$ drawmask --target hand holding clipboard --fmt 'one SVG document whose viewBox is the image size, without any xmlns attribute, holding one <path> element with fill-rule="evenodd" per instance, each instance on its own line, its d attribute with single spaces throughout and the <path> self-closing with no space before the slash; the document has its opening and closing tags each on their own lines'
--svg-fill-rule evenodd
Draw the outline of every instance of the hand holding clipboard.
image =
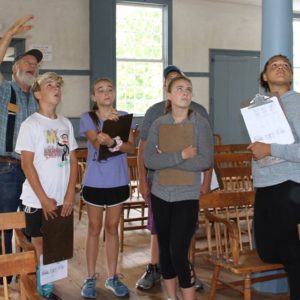
<svg viewBox="0 0 300 300">
<path fill-rule="evenodd" d="M 102 129 L 103 132 L 107 134 L 112 138 L 119 136 L 123 142 L 127 142 L 128 140 L 132 122 L 133 114 L 126 114 L 118 117 L 120 118 L 116 121 L 112 120 L 108 120 L 104 121 Z M 122 154 L 124 152 L 118 151 L 114 152 L 110 152 L 107 146 L 105 145 L 100 145 L 99 154 L 98 160 L 105 160 L 110 157 Z"/>
</svg>

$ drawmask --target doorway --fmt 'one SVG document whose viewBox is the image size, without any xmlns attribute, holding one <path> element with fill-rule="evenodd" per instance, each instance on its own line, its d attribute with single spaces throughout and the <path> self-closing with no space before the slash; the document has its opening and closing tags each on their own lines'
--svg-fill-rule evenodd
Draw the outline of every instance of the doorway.
<svg viewBox="0 0 300 300">
<path fill-rule="evenodd" d="M 214 133 L 220 134 L 222 139 L 222 144 L 250 143 L 249 137 L 240 112 L 241 102 L 252 98 L 259 92 L 259 83 L 258 83 L 260 63 L 260 53 L 255 51 L 222 50 L 210 49 L 210 117 Z"/>
</svg>

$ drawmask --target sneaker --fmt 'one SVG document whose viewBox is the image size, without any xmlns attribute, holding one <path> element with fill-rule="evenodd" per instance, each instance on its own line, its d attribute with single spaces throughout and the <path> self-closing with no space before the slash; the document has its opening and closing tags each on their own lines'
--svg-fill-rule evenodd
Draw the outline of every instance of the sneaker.
<svg viewBox="0 0 300 300">
<path fill-rule="evenodd" d="M 114 276 L 106 279 L 105 283 L 105 287 L 113 292 L 116 296 L 121 297 L 127 296 L 129 293 L 127 286 L 122 283 L 117 275 Z"/>
<path fill-rule="evenodd" d="M 42 285 L 42 296 L 46 298 L 50 297 L 51 293 L 52 294 L 54 287 L 53 283 L 46 283 L 48 284 Z"/>
<path fill-rule="evenodd" d="M 160 281 L 161 277 L 161 272 L 158 265 L 149 264 L 147 267 L 146 271 L 138 281 L 137 280 L 136 287 L 145 290 L 151 289 L 155 284 L 156 283 Z"/>
<path fill-rule="evenodd" d="M 45 298 L 51 300 L 59 300 L 60 298 L 53 293 L 54 285 L 53 283 L 49 283 L 42 285 L 41 286 L 40 277 L 40 266 L 38 265 L 36 269 L 36 287 L 39 294 Z"/>
<path fill-rule="evenodd" d="M 197 276 L 195 279 L 195 283 L 194 287 L 195 285 L 195 290 L 199 291 L 197 290 L 203 290 L 204 288 L 203 284 L 199 278 Z"/>
<path fill-rule="evenodd" d="M 81 296 L 85 298 L 92 299 L 96 299 L 96 284 L 97 274 L 92 277 L 88 277 L 85 281 L 81 289 Z"/>
<path fill-rule="evenodd" d="M 52 293 L 47 297 L 45 297 L 45 299 L 50 300 L 62 300 L 60 297 L 53 293 Z"/>
<path fill-rule="evenodd" d="M 36 269 L 36 287 L 39 294 L 43 296 L 43 292 L 41 283 L 40 282 L 40 266 L 38 265 Z"/>
</svg>

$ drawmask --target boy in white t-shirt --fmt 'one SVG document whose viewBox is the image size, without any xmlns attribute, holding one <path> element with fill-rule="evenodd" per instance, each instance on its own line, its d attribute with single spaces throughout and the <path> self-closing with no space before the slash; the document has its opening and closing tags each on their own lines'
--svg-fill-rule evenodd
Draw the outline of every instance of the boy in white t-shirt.
<svg viewBox="0 0 300 300">
<path fill-rule="evenodd" d="M 58 206 L 62 206 L 61 211 L 61 216 L 67 216 L 72 213 L 75 194 L 75 187 L 77 175 L 77 162 L 75 151 L 77 144 L 74 136 L 72 124 L 68 119 L 57 114 L 55 109 L 61 100 L 61 90 L 63 83 L 62 77 L 52 72 L 48 72 L 38 77 L 32 88 L 35 97 L 39 103 L 39 111 L 30 116 L 22 123 L 17 140 L 15 151 L 21 155 L 22 168 L 25 174 L 26 180 L 23 185 L 21 197 L 26 217 L 26 232 L 30 237 L 36 252 L 37 264 L 39 264 L 39 259 L 43 251 L 43 239 L 41 230 L 43 213 L 46 220 L 57 217 L 57 210 Z M 53 284 L 40 285 L 39 265 L 37 267 L 37 289 L 40 294 L 47 299 L 60 299 L 53 292 Z"/>
</svg>

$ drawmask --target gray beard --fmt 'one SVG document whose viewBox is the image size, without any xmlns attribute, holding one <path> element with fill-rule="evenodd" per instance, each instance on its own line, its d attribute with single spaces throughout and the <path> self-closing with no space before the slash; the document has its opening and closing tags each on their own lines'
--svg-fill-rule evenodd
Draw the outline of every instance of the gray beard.
<svg viewBox="0 0 300 300">
<path fill-rule="evenodd" d="M 27 75 L 27 74 L 22 72 L 18 70 L 16 74 L 16 75 L 20 81 L 24 83 L 25 84 L 30 87 L 34 82 L 36 78 L 36 76 L 32 75 L 34 76 Z"/>
</svg>

